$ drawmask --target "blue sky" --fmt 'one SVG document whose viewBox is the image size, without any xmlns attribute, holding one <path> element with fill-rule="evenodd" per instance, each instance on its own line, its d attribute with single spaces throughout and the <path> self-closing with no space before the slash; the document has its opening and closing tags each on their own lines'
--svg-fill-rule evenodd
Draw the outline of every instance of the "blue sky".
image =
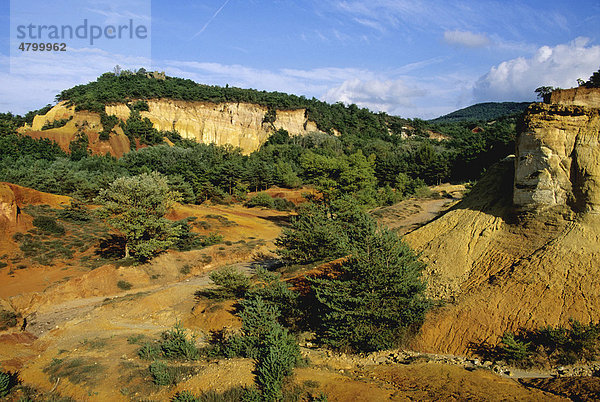
<svg viewBox="0 0 600 402">
<path fill-rule="evenodd" d="M 575 87 L 577 78 L 587 78 L 600 67 L 600 1 L 578 1 L 576 6 L 563 1 L 474 1 L 334 0 L 330 1 L 248 0 L 162 1 L 68 0 L 44 1 L 0 0 L 0 111 L 25 112 L 52 102 L 59 91 L 77 84 L 89 82 L 118 64 L 126 68 L 156 69 L 203 83 L 288 92 L 333 102 L 343 101 L 405 117 L 432 118 L 477 102 L 492 101 L 528 101 L 536 99 L 532 90 L 541 85 Z M 84 19 L 102 28 L 131 22 L 149 28 L 146 38 L 98 39 L 92 46 L 87 39 L 67 39 L 67 52 L 23 52 L 17 49 L 23 39 L 17 38 L 17 25 L 81 25 Z"/>
</svg>

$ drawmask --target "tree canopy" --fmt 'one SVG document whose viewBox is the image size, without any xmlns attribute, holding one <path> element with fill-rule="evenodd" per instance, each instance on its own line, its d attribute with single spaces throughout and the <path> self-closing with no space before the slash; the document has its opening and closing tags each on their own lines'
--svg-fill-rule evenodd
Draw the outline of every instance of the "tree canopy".
<svg viewBox="0 0 600 402">
<path fill-rule="evenodd" d="M 110 224 L 121 232 L 125 236 L 124 253 L 126 258 L 130 256 L 130 250 L 137 260 L 146 260 L 166 249 L 173 244 L 176 238 L 175 227 L 164 217 L 174 202 L 179 199 L 179 194 L 170 190 L 166 178 L 155 171 L 151 173 L 143 173 L 137 176 L 117 178 L 106 190 L 101 192 L 97 199 L 102 205 L 101 212 L 106 215 Z"/>
</svg>

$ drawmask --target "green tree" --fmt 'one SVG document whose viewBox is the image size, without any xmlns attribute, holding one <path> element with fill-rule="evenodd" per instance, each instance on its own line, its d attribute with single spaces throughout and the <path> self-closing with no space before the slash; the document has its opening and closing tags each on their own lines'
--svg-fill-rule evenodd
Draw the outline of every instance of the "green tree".
<svg viewBox="0 0 600 402">
<path fill-rule="evenodd" d="M 549 98 L 551 94 L 554 90 L 558 89 L 551 86 L 543 86 L 536 88 L 534 92 L 537 94 L 538 98 L 542 99 L 545 102 L 549 101 Z"/>
<path fill-rule="evenodd" d="M 583 83 L 588 88 L 600 88 L 600 68 L 598 71 L 594 72 L 587 82 Z"/>
<path fill-rule="evenodd" d="M 125 257 L 130 257 L 130 250 L 138 260 L 146 260 L 171 246 L 176 238 L 175 227 L 164 217 L 174 202 L 179 200 L 179 193 L 170 191 L 166 178 L 156 172 L 149 174 L 144 173 L 138 176 L 118 178 L 95 199 L 103 205 L 101 210 L 108 218 L 108 222 L 125 235 Z"/>
<path fill-rule="evenodd" d="M 416 254 L 392 231 L 364 223 L 353 233 L 349 233 L 348 237 L 353 238 L 351 252 L 335 273 L 309 278 L 314 299 L 314 320 L 317 324 L 316 330 L 324 343 L 338 349 L 367 352 L 396 346 L 409 334 L 410 330 L 420 325 L 431 302 L 424 296 L 425 284 L 421 278 L 421 273 L 425 265 L 419 261 Z"/>
</svg>

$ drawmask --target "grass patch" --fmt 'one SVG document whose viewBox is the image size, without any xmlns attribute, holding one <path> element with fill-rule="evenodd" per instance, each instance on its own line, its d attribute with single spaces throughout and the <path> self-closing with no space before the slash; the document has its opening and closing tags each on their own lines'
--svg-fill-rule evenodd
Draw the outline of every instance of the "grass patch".
<svg viewBox="0 0 600 402">
<path fill-rule="evenodd" d="M 80 205 L 64 209 L 53 209 L 46 205 L 37 206 L 29 205 L 24 207 L 23 211 L 32 216 L 35 228 L 26 233 L 16 233 L 12 238 L 18 243 L 24 257 L 32 260 L 42 265 L 52 265 L 56 259 L 72 259 L 76 253 L 84 253 L 98 243 L 100 239 L 108 234 L 108 229 L 103 222 L 97 219 L 93 219 L 93 215 Z M 92 265 L 88 256 L 87 260 L 81 261 L 83 265 Z M 95 262 L 91 268 L 97 268 Z M 21 261 L 20 258 L 13 262 Z"/>
<path fill-rule="evenodd" d="M 79 357 L 74 358 L 63 358 L 65 359 L 54 358 L 50 364 L 43 369 L 43 372 L 49 375 L 51 382 L 55 382 L 59 378 L 67 378 L 72 384 L 78 384 L 95 385 L 102 376 L 101 374 L 105 368 L 96 362 L 95 359 Z"/>
<path fill-rule="evenodd" d="M 184 379 L 196 373 L 198 369 L 194 367 L 177 365 L 170 365 L 163 361 L 157 360 L 150 364 L 149 369 L 150 374 L 154 383 L 159 386 L 168 386 L 176 384 L 180 382 Z"/>
<path fill-rule="evenodd" d="M 160 339 L 154 342 L 146 342 L 138 351 L 138 356 L 143 359 L 148 360 L 155 360 L 159 358 L 174 360 L 194 360 L 198 359 L 200 354 L 196 344 L 196 337 L 192 334 L 188 334 L 186 329 L 183 328 L 179 322 L 174 327 L 162 333 Z"/>
<path fill-rule="evenodd" d="M 97 338 L 95 339 L 85 339 L 82 341 L 82 345 L 89 348 L 89 349 L 98 350 L 102 350 L 106 347 L 107 343 L 107 339 Z"/>
</svg>

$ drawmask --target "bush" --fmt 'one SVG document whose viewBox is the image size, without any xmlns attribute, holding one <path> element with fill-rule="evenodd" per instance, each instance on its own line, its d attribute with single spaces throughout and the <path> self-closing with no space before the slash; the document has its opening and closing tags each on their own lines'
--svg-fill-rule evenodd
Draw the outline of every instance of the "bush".
<svg viewBox="0 0 600 402">
<path fill-rule="evenodd" d="M 59 235 L 63 235 L 65 232 L 65 228 L 57 222 L 55 218 L 48 216 L 36 216 L 33 221 L 33 225 L 42 230 L 46 232 Z"/>
<path fill-rule="evenodd" d="M 5 396 L 10 392 L 11 386 L 11 377 L 10 373 L 5 372 L 1 370 L 0 371 L 0 397 L 4 397 Z"/>
<path fill-rule="evenodd" d="M 148 342 L 146 342 L 138 351 L 138 355 L 141 359 L 148 360 L 154 360 L 160 357 L 161 355 L 161 349 L 159 345 Z"/>
<path fill-rule="evenodd" d="M 278 248 L 278 254 L 284 259 L 294 263 L 308 263 L 322 260 L 339 258 L 347 253 L 349 240 L 338 219 L 331 219 L 325 206 L 309 203 L 304 205 L 299 209 L 297 217 L 292 218 L 291 227 L 283 229 L 283 234 L 274 242 Z"/>
<path fill-rule="evenodd" d="M 517 334 L 509 332 L 505 333 L 496 347 L 492 349 L 492 354 L 512 364 L 523 366 L 529 366 L 546 360 L 550 365 L 563 364 L 574 364 L 578 362 L 592 361 L 600 357 L 600 323 L 583 324 L 575 320 L 569 320 L 569 327 L 558 326 L 554 327 L 546 326 L 535 330 L 521 331 Z"/>
<path fill-rule="evenodd" d="M 247 201 L 244 205 L 249 208 L 257 207 L 261 207 L 273 209 L 274 207 L 274 199 L 267 193 L 262 192 L 258 193 Z"/>
<path fill-rule="evenodd" d="M 169 368 L 165 362 L 161 361 L 155 361 L 150 364 L 149 369 L 151 375 L 155 384 L 161 386 L 165 386 L 172 385 L 175 381 L 175 377 L 173 371 Z"/>
<path fill-rule="evenodd" d="M 188 336 L 186 331 L 178 321 L 173 328 L 162 333 L 162 338 L 160 344 L 162 354 L 165 358 L 172 359 L 196 360 L 199 356 L 199 352 L 195 344 L 195 336 Z"/>
<path fill-rule="evenodd" d="M 0 331 L 2 331 L 12 327 L 15 327 L 17 324 L 17 316 L 14 312 L 2 309 L 1 311 L 0 309 Z"/>
<path fill-rule="evenodd" d="M 501 342 L 500 348 L 503 359 L 509 363 L 513 363 L 523 364 L 531 357 L 532 353 L 529 349 L 530 345 L 530 342 L 525 342 L 521 339 L 517 338 L 513 333 L 507 332 L 503 335 Z"/>
<path fill-rule="evenodd" d="M 215 297 L 225 299 L 234 297 L 239 298 L 243 297 L 251 285 L 250 280 L 245 274 L 230 266 L 226 266 L 212 272 L 209 276 L 212 281 L 219 287 L 216 292 L 213 292 Z"/>
<path fill-rule="evenodd" d="M 300 360 L 300 355 L 299 348 L 293 336 L 284 328 L 280 326 L 274 326 L 272 330 L 266 333 L 259 344 L 255 367 L 256 378 L 256 382 L 262 393 L 263 400 L 268 401 L 278 401 L 282 399 L 282 384 L 284 379 L 292 374 L 294 368 Z"/>
<path fill-rule="evenodd" d="M 174 327 L 162 333 L 160 339 L 154 343 L 146 342 L 138 351 L 138 356 L 143 359 L 148 360 L 152 360 L 160 358 L 175 360 L 196 360 L 199 356 L 199 352 L 195 342 L 196 337 L 192 335 L 187 335 L 187 330 L 182 327 L 181 323 L 177 322 Z"/>
<path fill-rule="evenodd" d="M 187 391 L 182 391 L 175 394 L 173 398 L 170 400 L 173 402 L 198 402 L 201 400 L 189 391 L 185 390 Z"/>
<path fill-rule="evenodd" d="M 118 287 L 123 290 L 128 290 L 132 288 L 133 286 L 131 283 L 124 280 L 119 280 L 117 283 L 117 287 Z"/>
<path fill-rule="evenodd" d="M 276 210 L 283 211 L 290 211 L 294 209 L 296 205 L 292 202 L 284 198 L 274 198 L 273 201 L 273 206 Z"/>
</svg>

